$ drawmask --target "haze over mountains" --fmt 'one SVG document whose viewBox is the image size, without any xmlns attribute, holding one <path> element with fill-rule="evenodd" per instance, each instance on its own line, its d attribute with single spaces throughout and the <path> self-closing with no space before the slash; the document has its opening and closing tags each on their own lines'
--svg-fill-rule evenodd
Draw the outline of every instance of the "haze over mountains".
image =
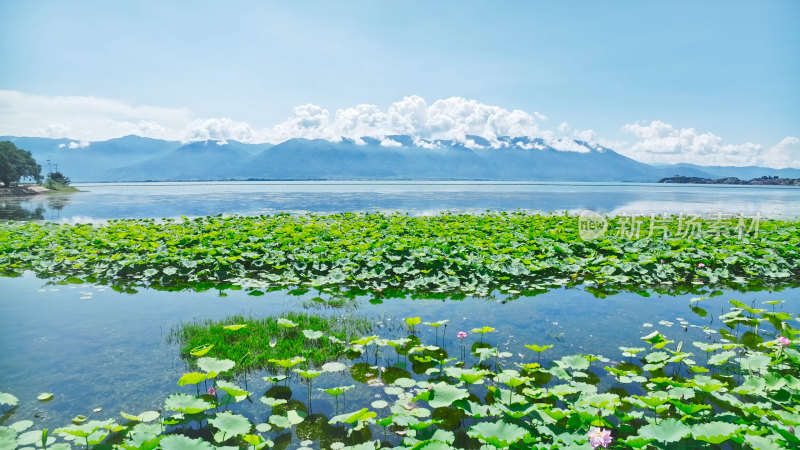
<svg viewBox="0 0 800 450">
<path fill-rule="evenodd" d="M 476 144 L 468 146 L 451 141 L 415 139 L 409 136 L 386 136 L 383 141 L 365 137 L 359 142 L 347 139 L 336 142 L 324 140 L 291 139 L 279 144 L 247 144 L 235 141 L 206 141 L 185 143 L 132 136 L 89 143 L 74 140 L 24 137 L 0 137 L 13 142 L 20 148 L 30 151 L 46 172 L 48 161 L 75 182 L 235 180 L 502 180 L 655 182 L 662 178 L 677 175 L 707 178 L 735 177 L 749 179 L 768 175 L 800 179 L 800 169 L 775 169 L 760 167 L 698 166 L 690 164 L 648 165 L 621 155 L 608 148 L 578 140 L 561 143 L 557 149 L 538 138 L 499 138 L 500 148 L 494 148 L 482 137 L 468 136 Z"/>
</svg>

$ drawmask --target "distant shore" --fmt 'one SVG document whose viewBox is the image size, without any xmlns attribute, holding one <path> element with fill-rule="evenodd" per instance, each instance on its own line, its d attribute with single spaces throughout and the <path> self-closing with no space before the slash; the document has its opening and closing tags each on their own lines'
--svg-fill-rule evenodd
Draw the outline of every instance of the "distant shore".
<svg viewBox="0 0 800 450">
<path fill-rule="evenodd" d="M 765 176 L 748 180 L 742 180 L 736 177 L 728 177 L 716 179 L 703 178 L 699 177 L 674 176 L 672 177 L 662 178 L 658 183 L 679 183 L 702 184 L 716 184 L 739 185 L 759 185 L 782 186 L 800 186 L 800 178 L 795 179 L 789 178 L 780 178 L 776 176 Z"/>
</svg>

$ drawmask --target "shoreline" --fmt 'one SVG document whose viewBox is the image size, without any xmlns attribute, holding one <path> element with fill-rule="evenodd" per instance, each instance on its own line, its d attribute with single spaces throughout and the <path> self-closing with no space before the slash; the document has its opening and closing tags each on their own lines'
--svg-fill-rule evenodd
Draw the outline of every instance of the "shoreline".
<svg viewBox="0 0 800 450">
<path fill-rule="evenodd" d="M 26 185 L 22 186 L 0 187 L 0 197 L 23 196 L 32 196 L 50 193 L 55 191 L 46 188 L 42 186 L 36 185 Z"/>
</svg>

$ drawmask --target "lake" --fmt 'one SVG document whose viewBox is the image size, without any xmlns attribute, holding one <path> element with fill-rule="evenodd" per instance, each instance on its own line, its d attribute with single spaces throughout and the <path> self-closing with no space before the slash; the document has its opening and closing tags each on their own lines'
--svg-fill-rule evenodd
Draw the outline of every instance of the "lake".
<svg viewBox="0 0 800 450">
<path fill-rule="evenodd" d="M 800 217 L 800 189 L 795 187 L 765 186 L 721 186 L 642 183 L 460 182 L 225 182 L 192 183 L 177 183 L 75 184 L 82 192 L 72 194 L 0 199 L 0 220 L 43 220 L 77 222 L 118 218 L 153 218 L 226 214 L 256 215 L 283 212 L 298 212 L 330 213 L 344 211 L 398 211 L 418 215 L 434 214 L 443 211 L 461 212 L 506 211 L 518 210 L 547 212 L 592 210 L 602 214 L 741 214 L 748 216 L 791 218 Z"/>
<path fill-rule="evenodd" d="M 116 292 L 103 285 L 54 283 L 30 275 L 0 279 L 0 391 L 14 393 L 21 401 L 11 420 L 29 419 L 39 428 L 65 426 L 73 416 L 103 408 L 91 418 L 116 418 L 121 410 L 132 413 L 163 408 L 164 397 L 179 390 L 176 381 L 187 369 L 176 343 L 167 340 L 168 333 L 182 323 L 240 315 L 260 317 L 291 311 L 366 317 L 376 323 L 376 332 L 386 336 L 403 337 L 403 318 L 418 315 L 425 321 L 448 320 L 443 347 L 453 355 L 459 354 L 456 332 L 489 325 L 498 330 L 486 339 L 511 355 L 508 362 L 531 362 L 534 357 L 524 344 L 555 344 L 548 360 L 575 353 L 604 355 L 612 360 L 621 358 L 618 346 L 642 346 L 641 337 L 657 330 L 676 341 L 713 340 L 701 327 L 719 327 L 716 316 L 727 311 L 731 298 L 759 307 L 767 300 L 787 300 L 775 309 L 793 313 L 800 313 L 799 288 L 776 292 L 725 292 L 699 303 L 709 315 L 703 317 L 690 307 L 693 295 L 643 297 L 629 292 L 598 298 L 581 289 L 559 289 L 535 296 L 506 301 L 499 295 L 492 299 L 468 297 L 462 300 L 391 299 L 374 305 L 369 297 L 359 297 L 339 308 L 323 307 L 311 300 L 318 292 L 296 295 L 280 290 L 257 298 L 240 291 L 229 291 L 225 297 L 214 291 L 163 292 L 144 288 L 132 295 Z M 72 223 L 92 222 L 118 218 L 154 218 L 224 214 L 327 213 L 346 211 L 399 211 L 417 216 L 442 212 L 527 211 L 577 211 L 588 209 L 604 214 L 699 213 L 708 215 L 720 213 L 779 218 L 800 218 L 800 188 L 606 183 L 488 183 L 432 182 L 428 183 L 320 182 L 188 183 L 79 184 L 79 194 L 0 199 L 0 218 L 7 220 L 43 220 Z M 267 386 L 260 373 L 236 380 L 261 396 Z M 347 400 L 357 405 L 370 402 L 378 394 L 361 384 Z M 264 421 L 264 404 L 237 405 L 241 414 Z M 312 405 L 315 412 L 334 414 L 331 399 L 315 394 Z M 331 375 L 314 386 L 327 387 L 353 383 L 345 375 Z M 39 392 L 54 392 L 55 398 L 46 404 L 35 401 Z M 434 329 L 420 324 L 422 340 L 433 341 Z M 304 398 L 305 386 L 293 381 L 296 397 Z"/>
</svg>

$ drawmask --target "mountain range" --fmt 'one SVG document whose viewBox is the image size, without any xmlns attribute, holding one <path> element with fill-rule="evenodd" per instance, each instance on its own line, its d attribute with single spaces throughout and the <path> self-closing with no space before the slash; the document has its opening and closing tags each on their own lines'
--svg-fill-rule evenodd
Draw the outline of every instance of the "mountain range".
<svg viewBox="0 0 800 450">
<path fill-rule="evenodd" d="M 400 135 L 387 136 L 382 140 L 365 137 L 358 142 L 344 138 L 339 143 L 323 140 L 291 139 L 276 145 L 214 140 L 186 143 L 133 136 L 87 143 L 73 140 L 30 137 L 0 137 L 31 153 L 45 171 L 56 169 L 77 182 L 249 180 L 482 180 L 609 181 L 654 182 L 664 177 L 679 176 L 706 178 L 738 177 L 744 179 L 768 176 L 800 178 L 800 169 L 774 169 L 762 167 L 701 166 L 692 164 L 652 165 L 639 162 L 599 145 L 576 140 L 567 142 L 568 150 L 554 148 L 539 138 L 499 138 L 500 148 L 491 147 L 488 141 L 478 136 L 467 136 L 475 145 L 466 146 L 458 142 L 443 140 L 421 140 Z"/>
</svg>

